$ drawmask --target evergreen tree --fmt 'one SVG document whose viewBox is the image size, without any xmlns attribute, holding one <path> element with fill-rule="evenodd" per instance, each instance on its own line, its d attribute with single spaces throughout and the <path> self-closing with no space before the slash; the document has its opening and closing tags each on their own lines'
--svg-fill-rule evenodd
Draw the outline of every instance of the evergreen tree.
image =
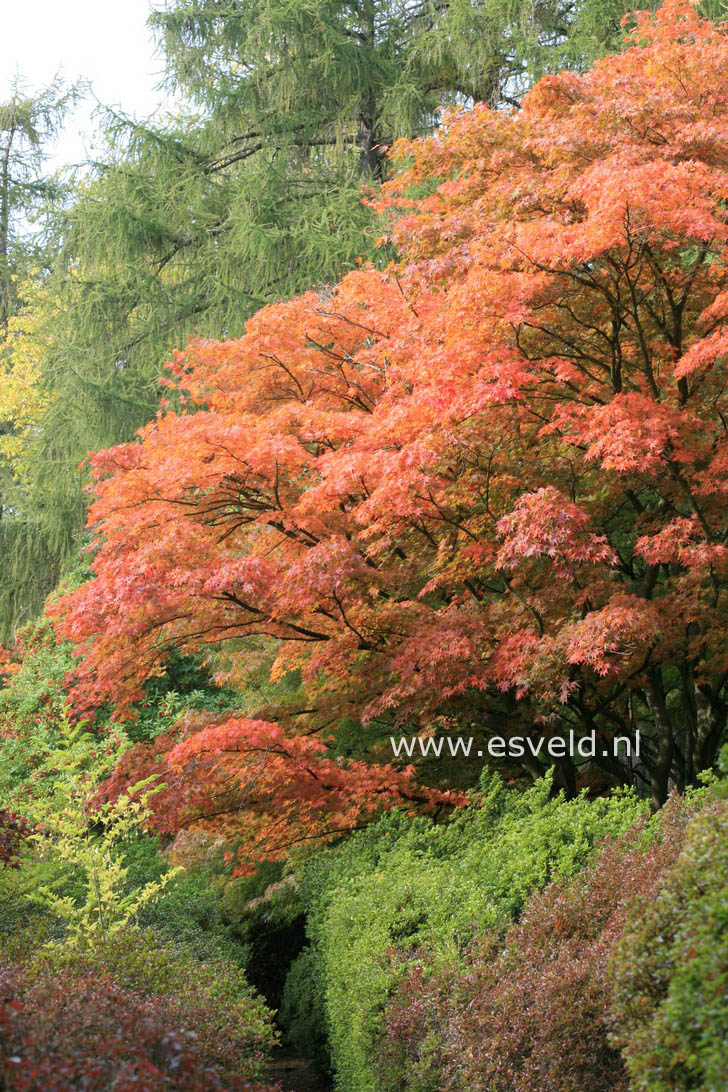
<svg viewBox="0 0 728 1092">
<path fill-rule="evenodd" d="M 18 475 L 15 458 L 34 434 L 44 402 L 39 374 L 38 326 L 48 314 L 47 297 L 40 287 L 50 272 L 58 246 L 58 211 L 70 193 L 70 183 L 61 173 L 47 171 L 48 146 L 60 131 L 68 111 L 82 94 L 82 84 L 68 86 L 58 77 L 37 94 L 28 93 L 20 80 L 13 81 L 8 99 L 0 105 L 0 567 L 0 615 L 7 621 L 33 611 L 58 576 L 49 544 L 30 527 L 26 514 L 28 501 Z M 22 297 L 25 290 L 44 301 L 36 316 L 28 313 Z"/>
<path fill-rule="evenodd" d="M 33 264 L 46 264 L 48 255 L 47 218 L 42 215 L 49 205 L 59 200 L 64 191 L 61 177 L 45 172 L 48 144 L 58 135 L 68 108 L 79 98 L 80 86 L 68 87 L 57 77 L 48 87 L 35 95 L 26 94 L 19 79 L 13 82 L 9 99 L 0 105 L 0 329 L 4 329 L 16 303 L 15 285 Z"/>
<path fill-rule="evenodd" d="M 367 168 L 377 171 L 381 146 L 396 136 L 431 127 L 437 107 L 454 102 L 514 103 L 542 73 L 569 65 L 584 65 L 617 45 L 621 37 L 620 19 L 631 8 L 621 0 L 408 0 L 198 0 L 169 0 L 150 20 L 162 32 L 170 82 L 204 105 L 223 108 L 251 125 L 241 138 L 264 140 L 288 134 L 302 143 L 312 138 L 351 141 Z"/>
</svg>

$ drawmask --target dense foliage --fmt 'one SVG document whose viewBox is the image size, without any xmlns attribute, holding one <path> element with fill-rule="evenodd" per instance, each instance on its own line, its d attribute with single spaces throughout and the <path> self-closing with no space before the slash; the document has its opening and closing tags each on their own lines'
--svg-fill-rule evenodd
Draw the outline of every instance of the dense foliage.
<svg viewBox="0 0 728 1092">
<path fill-rule="evenodd" d="M 380 825 L 303 871 L 311 944 L 291 969 L 283 1014 L 301 1045 L 313 1052 L 329 1040 L 339 1089 L 375 1092 L 474 1092 L 606 1089 L 717 1089 L 725 1083 L 725 828 L 726 802 L 699 796 L 689 804 L 673 798 L 658 818 L 629 827 L 638 809 L 628 797 L 601 811 L 588 803 L 538 803 L 535 793 L 520 809 L 491 787 L 486 806 L 447 830 Z M 314 1008 L 318 1023 L 303 1020 L 307 1007 Z M 599 836 L 608 840 L 595 854 Z"/>
<path fill-rule="evenodd" d="M 80 656 L 74 699 L 78 711 L 113 702 L 122 718 L 173 648 L 215 652 L 218 674 L 244 687 L 249 643 L 264 638 L 277 650 L 271 677 L 301 671 L 301 702 L 260 716 L 213 718 L 159 743 L 191 793 L 209 797 L 191 816 L 216 814 L 229 834 L 241 794 L 256 797 L 255 763 L 265 754 L 261 805 L 291 789 L 290 771 L 319 759 L 325 786 L 366 784 L 361 764 L 326 766 L 331 733 L 352 714 L 387 731 L 452 724 L 523 738 L 597 734 L 595 761 L 613 780 L 648 786 L 655 807 L 665 802 L 670 780 L 684 788 L 713 765 L 726 725 L 725 323 L 725 162 L 726 37 L 688 7 L 671 2 L 653 18 L 639 17 L 631 48 L 586 73 L 545 78 L 515 112 L 476 109 L 451 115 L 441 135 L 400 148 L 411 164 L 384 189 L 403 263 L 382 274 L 371 267 L 348 275 L 336 288 L 261 310 L 239 341 L 195 341 L 171 363 L 171 401 L 133 442 L 93 456 L 96 495 L 89 517 L 98 534 L 93 578 L 60 601 L 56 614 Z M 555 762 L 558 782 L 573 794 L 577 771 L 564 743 Z M 391 789 L 402 798 L 402 781 L 377 765 L 366 791 Z M 240 785 L 227 810 L 219 802 L 219 777 Z M 409 198 L 412 187 L 438 182 L 430 197 Z M 237 824 L 244 857 L 251 827 Z M 630 742 L 630 756 L 620 755 L 616 736 Z M 544 769 L 536 751 L 526 767 Z M 294 822 L 290 840 L 306 835 Z"/>
<path fill-rule="evenodd" d="M 195 105 L 157 128 L 108 117 L 109 158 L 80 180 L 71 203 L 34 240 L 15 229 L 65 195 L 42 171 L 43 144 L 65 107 L 61 86 L 0 110 L 0 625 L 14 635 L 0 656 L 0 1087 L 10 1089 L 245 1089 L 262 1092 L 319 1085 L 305 1054 L 344 1092 L 714 1092 L 728 1086 L 728 669 L 727 424 L 728 296 L 728 34 L 683 0 L 619 21 L 620 0 L 400 0 L 169 1 L 152 19 L 163 43 L 168 81 Z M 78 555 L 82 481 L 90 468 L 89 548 Z M 19 627 L 53 585 L 45 616 Z M 297 1057 L 274 1060 L 281 1037 Z"/>
<path fill-rule="evenodd" d="M 643 892 L 634 906 L 615 960 L 614 1041 L 623 1051 L 632 1086 L 638 1089 L 719 1088 L 728 1083 L 728 1010 L 726 1003 L 728 980 L 728 808 L 724 805 L 707 811 L 690 828 L 680 858 L 669 872 L 656 898 L 650 898 Z"/>
<path fill-rule="evenodd" d="M 387 820 L 350 839 L 337 853 L 314 860 L 303 873 L 303 891 L 312 950 L 303 955 L 311 980 L 321 979 L 323 1011 L 318 1013 L 327 1031 L 333 1063 L 341 1088 L 358 1092 L 399 1087 L 400 1075 L 393 1071 L 390 1082 L 380 1072 L 382 1039 L 391 1017 L 381 1017 L 388 997 L 411 967 L 420 948 L 430 969 L 447 963 L 451 982 L 463 974 L 464 967 L 450 964 L 485 932 L 498 936 L 512 918 L 520 914 L 531 892 L 557 877 L 569 877 L 585 865 L 599 839 L 621 834 L 635 822 L 643 807 L 630 796 L 596 802 L 549 800 L 549 784 L 542 784 L 522 796 L 511 794 L 495 779 L 457 821 L 441 827 L 421 820 L 413 824 Z M 293 996 L 300 983 L 294 973 L 287 992 L 288 1020 L 300 1019 L 299 1006 L 311 1003 L 306 992 Z M 431 1050 L 430 1036 L 416 1023 L 414 1037 L 424 1051 Z"/>
<path fill-rule="evenodd" d="M 220 868 L 185 873 L 162 855 L 160 845 L 141 831 L 148 813 L 149 786 L 141 787 L 141 801 L 122 796 L 104 806 L 95 801 L 98 782 L 107 775 L 130 742 L 119 727 L 100 734 L 96 725 L 75 723 L 68 718 L 63 680 L 72 661 L 68 647 L 58 644 L 46 621 L 25 628 L 0 699 L 0 802 L 0 847 L 0 977 L 3 989 L 0 1043 L 6 1086 L 13 1089 L 90 1087 L 191 1088 L 263 1088 L 264 1060 L 275 1039 L 270 1012 L 244 976 L 245 947 L 237 942 L 221 913 Z M 149 696 L 145 729 L 163 731 L 169 703 L 184 708 L 184 697 L 170 686 L 200 682 L 200 673 L 178 662 Z"/>
<path fill-rule="evenodd" d="M 198 1020 L 206 1013 L 188 1000 L 149 995 L 141 997 L 121 986 L 107 974 L 49 968 L 30 979 L 22 973 L 0 968 L 0 1073 L 7 1092 L 33 1092 L 39 1088 L 60 1092 L 81 1088 L 103 1092 L 112 1087 L 134 1089 L 144 1092 L 173 1089 L 197 1092 L 232 1089 L 266 1092 L 272 1087 L 250 1079 L 250 1068 L 235 1057 L 235 1065 L 221 1068 L 213 1065 L 208 1046 L 198 1035 Z M 223 1025 L 220 1032 L 221 1041 L 230 1030 Z"/>
<path fill-rule="evenodd" d="M 624 0 L 580 0 L 576 5 L 555 0 L 455 0 L 277 3 L 175 0 L 160 6 L 153 20 L 176 107 L 164 118 L 146 122 L 108 110 L 103 126 L 106 146 L 80 176 L 71 203 L 56 199 L 51 225 L 63 245 L 41 280 L 51 295 L 36 297 L 26 324 L 43 330 L 52 316 L 52 334 L 43 344 L 42 387 L 51 397 L 40 424 L 26 439 L 27 472 L 22 489 L 15 488 L 0 539 L 0 639 L 40 609 L 62 569 L 74 560 L 84 516 L 80 462 L 89 451 L 128 439 L 158 408 L 161 362 L 196 329 L 210 337 L 239 335 L 247 318 L 264 304 L 335 280 L 361 255 L 371 255 L 376 226 L 361 202 L 361 185 L 386 173 L 385 149 L 395 137 L 429 132 L 437 124 L 439 107 L 457 102 L 516 100 L 540 73 L 567 64 L 581 65 L 619 43 Z M 34 153 L 43 150 L 48 95 L 30 108 L 21 94 L 0 115 L 0 151 L 33 125 Z M 32 247 L 25 236 L 14 240 L 7 268 L 27 268 L 18 258 Z M 13 197 L 25 181 L 18 157 L 12 152 Z M 0 214 L 0 293 L 4 292 L 3 223 Z M 41 187 L 23 189 L 26 207 L 37 202 Z M 9 371 L 23 371 L 22 357 Z"/>
<path fill-rule="evenodd" d="M 21 818 L 5 808 L 0 808 L 0 865 L 5 867 L 18 868 L 20 852 L 24 841 L 29 832 L 29 827 Z"/>
<path fill-rule="evenodd" d="M 6 101 L 0 103 L 0 569 L 0 639 L 7 633 L 9 619 L 19 620 L 37 611 L 58 577 L 57 565 L 29 526 L 21 533 L 17 516 L 29 501 L 18 471 L 27 466 L 35 430 L 49 404 L 40 365 L 54 308 L 42 285 L 57 260 L 59 245 L 59 216 L 71 189 L 67 172 L 51 171 L 47 162 L 49 142 L 59 135 L 67 112 L 81 95 L 81 85 L 67 86 L 57 77 L 47 88 L 31 95 L 16 75 Z"/>
</svg>

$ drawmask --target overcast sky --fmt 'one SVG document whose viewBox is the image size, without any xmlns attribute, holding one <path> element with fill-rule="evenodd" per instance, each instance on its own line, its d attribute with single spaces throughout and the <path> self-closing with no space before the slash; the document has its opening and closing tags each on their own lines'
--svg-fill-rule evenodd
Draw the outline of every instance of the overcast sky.
<svg viewBox="0 0 728 1092">
<path fill-rule="evenodd" d="M 153 47 L 153 39 L 145 23 L 151 7 L 149 0 L 0 0 L 0 102 L 4 99 L 14 76 L 18 74 L 26 80 L 30 90 L 36 90 L 50 82 L 59 70 L 70 82 L 82 76 L 90 82 L 97 98 L 106 105 L 120 105 L 126 113 L 145 118 L 165 103 L 164 93 L 154 90 L 161 77 L 162 64 Z M 89 99 L 75 114 L 58 144 L 54 160 L 56 164 L 81 162 L 91 141 L 93 125 L 90 114 L 95 103 Z"/>
</svg>

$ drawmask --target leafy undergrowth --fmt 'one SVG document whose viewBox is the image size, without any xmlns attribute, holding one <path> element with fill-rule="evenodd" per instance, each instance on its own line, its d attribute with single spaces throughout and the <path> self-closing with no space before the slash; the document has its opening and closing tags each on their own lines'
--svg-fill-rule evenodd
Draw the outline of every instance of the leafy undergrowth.
<svg viewBox="0 0 728 1092">
<path fill-rule="evenodd" d="M 713 789 L 671 799 L 659 815 L 649 818 L 629 796 L 611 801 L 550 801 L 534 792 L 517 802 L 509 793 L 492 789 L 482 808 L 443 828 L 386 821 L 308 867 L 309 945 L 289 974 L 283 1013 L 292 1037 L 321 1060 L 328 1050 L 339 1092 L 596 1092 L 718 1090 L 728 1086 L 728 867 L 728 803 Z"/>
<path fill-rule="evenodd" d="M 432 974 L 439 965 L 455 980 L 465 972 L 465 953 L 485 935 L 501 936 L 526 905 L 532 893 L 546 886 L 553 877 L 573 877 L 591 859 L 600 840 L 622 836 L 645 812 L 645 804 L 629 793 L 600 800 L 551 798 L 548 779 L 525 794 L 509 792 L 497 777 L 484 779 L 482 790 L 459 818 L 443 825 L 399 816 L 383 818 L 377 825 L 347 841 L 337 852 L 320 855 L 304 868 L 301 881 L 310 945 L 294 964 L 284 993 L 283 1020 L 299 1047 L 325 1062 L 327 1045 L 340 1088 L 352 1092 L 389 1092 L 390 1088 L 419 1086 L 397 1083 L 396 1066 L 381 1074 L 381 1057 L 388 1026 L 397 1016 L 387 1014 L 388 1000 L 408 971 L 409 961 L 424 964 Z M 422 1050 L 429 1051 L 428 1034 L 413 1018 L 413 1035 L 423 1034 Z"/>
<path fill-rule="evenodd" d="M 674 798 L 655 823 L 641 823 L 627 835 L 606 845 L 591 866 L 534 894 L 505 937 L 489 929 L 467 950 L 465 964 L 452 960 L 434 968 L 430 953 L 423 949 L 399 957 L 407 970 L 383 1011 L 375 1067 L 380 1088 L 441 1092 L 563 1092 L 645 1090 L 719 1089 L 728 1086 L 726 982 L 728 975 L 726 836 L 728 832 L 728 805 L 718 801 L 697 817 L 689 805 Z"/>
<path fill-rule="evenodd" d="M 35 917 L 26 928 L 6 939 L 0 971 L 0 1041 L 5 1089 L 22 1091 L 34 1089 L 182 1089 L 197 1092 L 218 1089 L 246 1089 L 267 1092 L 273 1087 L 264 1080 L 269 1053 L 276 1040 L 270 1011 L 248 984 L 240 967 L 220 959 L 199 960 L 191 946 L 172 942 L 151 929 L 127 928 L 92 947 L 57 943 L 50 919 Z"/>
<path fill-rule="evenodd" d="M 255 1079 L 255 1067 L 249 1062 L 236 1071 L 213 1064 L 209 1042 L 198 1034 L 196 1020 L 204 1012 L 179 997 L 150 994 L 144 996 L 122 986 L 108 974 L 48 966 L 33 976 L 16 968 L 0 968 L 0 1045 L 2 1049 L 2 1087 L 11 1092 L 65 1092 L 82 1088 L 90 1092 L 106 1092 L 110 1089 L 134 1089 L 143 1092 L 178 1089 L 188 1092 L 211 1092 L 221 1089 L 273 1092 L 273 1087 Z"/>
<path fill-rule="evenodd" d="M 728 806 L 725 802 L 709 809 L 689 827 L 681 855 L 667 875 L 656 899 L 643 894 L 635 904 L 614 960 L 614 1042 L 622 1048 L 633 1088 L 654 1090 L 691 1089 L 723 1089 L 728 1087 L 728 860 Z"/>
</svg>

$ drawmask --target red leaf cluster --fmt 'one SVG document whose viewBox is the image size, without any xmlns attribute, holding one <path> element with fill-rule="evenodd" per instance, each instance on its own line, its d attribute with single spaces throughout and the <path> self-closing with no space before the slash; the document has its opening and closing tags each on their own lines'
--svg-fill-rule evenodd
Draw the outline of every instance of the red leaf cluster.
<svg viewBox="0 0 728 1092">
<path fill-rule="evenodd" d="M 461 795 L 417 787 L 411 767 L 402 771 L 356 760 L 344 763 L 327 756 L 327 748 L 317 737 L 288 735 L 281 726 L 259 720 L 201 715 L 187 718 L 171 732 L 133 748 L 121 758 L 112 776 L 101 786 L 97 800 L 113 799 L 142 779 L 153 778 L 160 789 L 150 800 L 154 828 L 169 835 L 191 826 L 236 844 L 236 873 L 244 872 L 262 859 L 274 860 L 286 855 L 291 846 L 312 838 L 323 839 L 347 833 L 383 807 L 404 806 L 430 808 L 437 804 L 461 803 Z"/>
</svg>

